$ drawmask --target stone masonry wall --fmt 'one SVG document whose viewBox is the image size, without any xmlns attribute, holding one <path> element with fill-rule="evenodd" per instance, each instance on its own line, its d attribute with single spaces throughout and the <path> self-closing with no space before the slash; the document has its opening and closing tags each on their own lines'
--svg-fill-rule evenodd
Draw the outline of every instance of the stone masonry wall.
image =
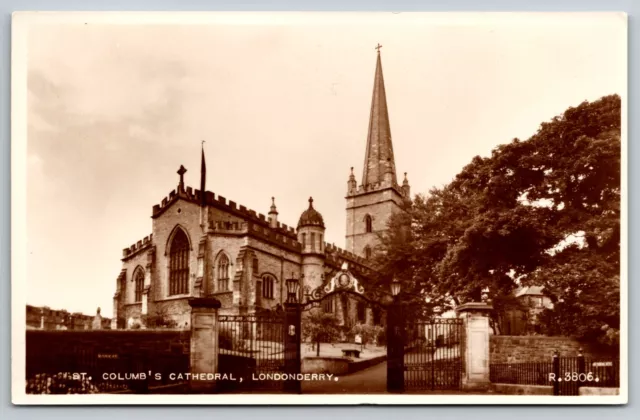
<svg viewBox="0 0 640 420">
<path fill-rule="evenodd" d="M 606 353 L 606 349 L 599 348 L 580 342 L 572 337 L 526 336 L 510 336 L 490 335 L 490 364 L 507 363 L 538 362 L 550 362 L 556 349 L 561 357 L 574 357 L 578 355 L 580 347 L 585 357 L 597 357 L 612 356 Z"/>
<path fill-rule="evenodd" d="M 168 286 L 169 264 L 169 238 L 178 225 L 187 233 L 192 248 L 189 253 L 189 292 L 180 296 L 185 297 L 192 295 L 197 265 L 198 246 L 202 233 L 199 223 L 200 209 L 196 204 L 180 199 L 173 203 L 167 211 L 153 221 L 153 241 L 156 247 L 156 255 L 152 279 L 151 291 L 154 303 L 177 298 L 179 296 L 169 296 Z"/>
<path fill-rule="evenodd" d="M 123 262 L 122 269 L 126 270 L 125 290 L 121 290 L 122 305 L 130 305 L 135 303 L 135 284 L 133 276 L 136 268 L 140 267 L 146 272 L 147 251 L 145 250 L 141 252 Z"/>
<path fill-rule="evenodd" d="M 286 299 L 286 288 L 285 281 L 289 278 L 294 278 L 299 279 L 301 275 L 300 264 L 300 255 L 274 246 L 257 239 L 249 238 L 249 245 L 258 261 L 257 268 L 257 272 L 252 271 L 252 278 L 249 286 L 249 290 L 251 298 L 249 304 L 258 306 L 265 309 L 274 309 L 277 304 L 283 305 Z M 258 283 L 266 273 L 275 278 L 273 294 L 273 298 L 266 298 L 262 295 L 262 291 L 257 288 Z"/>
<path fill-rule="evenodd" d="M 402 199 L 394 190 L 389 189 L 362 195 L 353 196 L 347 198 L 346 220 L 347 224 L 346 237 L 346 250 L 364 257 L 364 249 L 367 245 L 374 249 L 379 242 L 376 233 L 386 229 L 388 220 L 392 213 L 399 210 Z M 366 233 L 365 215 L 371 215 L 373 233 Z"/>
</svg>

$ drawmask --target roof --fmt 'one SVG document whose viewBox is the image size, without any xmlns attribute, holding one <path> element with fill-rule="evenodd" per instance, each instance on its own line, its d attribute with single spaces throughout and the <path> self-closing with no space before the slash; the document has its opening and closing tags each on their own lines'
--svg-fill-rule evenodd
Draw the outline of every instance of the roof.
<svg viewBox="0 0 640 420">
<path fill-rule="evenodd" d="M 324 228 L 324 223 L 322 215 L 318 211 L 313 208 L 313 199 L 311 196 L 309 199 L 309 207 L 304 211 L 300 217 L 298 224 L 298 228 L 305 226 L 318 226 Z"/>
<path fill-rule="evenodd" d="M 522 287 L 516 290 L 515 296 L 518 297 L 529 295 L 532 295 L 541 296 L 545 294 L 542 292 L 543 288 L 542 286 L 528 286 L 526 287 Z"/>
<path fill-rule="evenodd" d="M 362 185 L 376 184 L 380 183 L 384 180 L 385 174 L 391 173 L 392 177 L 391 180 L 393 185 L 397 184 L 396 171 L 392 143 L 385 88 L 382 69 L 380 53 L 378 49 L 371 108 L 365 160 L 362 181 Z"/>
</svg>

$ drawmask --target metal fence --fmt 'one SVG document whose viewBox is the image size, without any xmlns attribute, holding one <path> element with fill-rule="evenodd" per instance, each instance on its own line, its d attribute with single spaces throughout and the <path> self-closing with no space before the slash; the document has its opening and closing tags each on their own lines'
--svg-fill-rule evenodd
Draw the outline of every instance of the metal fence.
<svg viewBox="0 0 640 420">
<path fill-rule="evenodd" d="M 219 334 L 219 373 L 227 375 L 226 379 L 219 382 L 218 387 L 220 392 L 251 390 L 275 390 L 282 388 L 282 381 L 275 380 L 273 375 L 283 373 L 285 369 L 285 353 L 284 349 L 285 341 L 285 316 L 282 312 L 263 315 L 221 315 L 218 320 Z"/>
<path fill-rule="evenodd" d="M 557 380 L 553 381 L 554 389 L 554 395 L 579 395 L 579 387 L 601 387 L 608 388 L 610 387 L 619 388 L 619 359 L 595 359 L 579 356 L 577 357 L 559 357 L 554 368 L 555 378 Z"/>
<path fill-rule="evenodd" d="M 490 365 L 490 378 L 491 382 L 496 383 L 530 385 L 550 385 L 549 379 L 549 375 L 553 370 L 553 362 L 530 362 L 528 363 L 516 363 L 512 364 L 508 363 Z"/>
<path fill-rule="evenodd" d="M 462 319 L 437 318 L 433 320 L 408 322 L 405 338 L 404 363 L 404 386 L 406 390 L 419 390 L 456 389 L 460 387 L 461 381 L 461 370 L 460 347 L 462 332 Z"/>
<path fill-rule="evenodd" d="M 494 383 L 499 383 L 525 385 L 534 385 L 553 386 L 553 395 L 579 395 L 579 387 L 605 387 L 618 388 L 620 384 L 620 373 L 619 358 L 586 358 L 582 356 L 572 357 L 560 357 L 554 356 L 551 362 L 537 362 L 490 364 L 490 380 Z"/>
</svg>

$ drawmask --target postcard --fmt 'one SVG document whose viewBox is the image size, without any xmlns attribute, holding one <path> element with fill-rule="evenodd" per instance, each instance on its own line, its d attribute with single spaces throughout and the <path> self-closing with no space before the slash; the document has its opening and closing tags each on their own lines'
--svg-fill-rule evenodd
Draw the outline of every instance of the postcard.
<svg viewBox="0 0 640 420">
<path fill-rule="evenodd" d="M 621 13 L 313 13 L 16 12 L 12 20 L 12 386 L 14 404 L 623 404 L 627 402 L 627 16 Z"/>
</svg>

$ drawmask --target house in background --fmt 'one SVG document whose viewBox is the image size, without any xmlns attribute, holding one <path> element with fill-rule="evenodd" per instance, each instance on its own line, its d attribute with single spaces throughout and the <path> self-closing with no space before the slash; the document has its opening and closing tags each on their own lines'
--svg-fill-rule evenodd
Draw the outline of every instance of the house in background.
<svg viewBox="0 0 640 420">
<path fill-rule="evenodd" d="M 502 335 L 527 335 L 540 333 L 540 326 L 538 320 L 538 316 L 546 309 L 552 309 L 553 305 L 549 297 L 543 293 L 543 287 L 539 286 L 529 286 L 516 289 L 515 294 L 516 299 L 522 304 L 523 309 L 508 311 L 505 315 L 502 324 Z"/>
</svg>

